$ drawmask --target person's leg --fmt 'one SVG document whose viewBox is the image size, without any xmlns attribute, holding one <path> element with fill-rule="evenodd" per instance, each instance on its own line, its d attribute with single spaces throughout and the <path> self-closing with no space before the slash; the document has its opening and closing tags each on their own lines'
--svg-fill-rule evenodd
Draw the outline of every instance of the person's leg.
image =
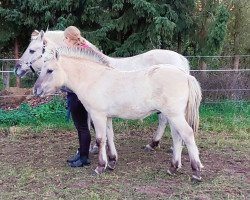
<svg viewBox="0 0 250 200">
<path fill-rule="evenodd" d="M 70 109 L 71 110 L 72 101 L 74 101 L 76 95 L 73 93 L 68 92 L 67 95 L 67 120 L 70 120 L 71 113 Z M 77 161 L 80 157 L 79 147 L 75 155 L 70 157 L 71 158 L 67 159 L 67 162 L 73 162 Z"/>
<path fill-rule="evenodd" d="M 70 97 L 69 106 L 71 114 L 73 121 L 78 133 L 79 145 L 79 159 L 72 162 L 69 164 L 73 167 L 79 167 L 81 166 L 90 164 L 89 159 L 88 161 L 89 154 L 89 150 L 91 138 L 90 132 L 88 126 L 88 114 L 81 102 L 80 102 L 75 94 L 71 94 Z"/>
</svg>

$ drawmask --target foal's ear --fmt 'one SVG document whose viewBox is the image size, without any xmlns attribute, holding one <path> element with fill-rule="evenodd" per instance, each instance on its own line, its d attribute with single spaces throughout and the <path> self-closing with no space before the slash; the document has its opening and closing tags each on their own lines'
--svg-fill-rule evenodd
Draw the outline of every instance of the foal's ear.
<svg viewBox="0 0 250 200">
<path fill-rule="evenodd" d="M 56 49 L 55 54 L 56 61 L 57 59 L 58 61 L 60 56 L 58 51 Z"/>
</svg>

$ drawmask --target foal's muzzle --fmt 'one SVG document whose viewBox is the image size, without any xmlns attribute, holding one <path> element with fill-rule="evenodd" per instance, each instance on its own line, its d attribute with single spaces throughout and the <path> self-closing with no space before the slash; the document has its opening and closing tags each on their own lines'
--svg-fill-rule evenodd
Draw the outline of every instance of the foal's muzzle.
<svg viewBox="0 0 250 200">
<path fill-rule="evenodd" d="M 33 94 L 37 97 L 44 95 L 43 94 L 43 92 L 38 85 L 34 85 L 33 92 Z"/>
</svg>

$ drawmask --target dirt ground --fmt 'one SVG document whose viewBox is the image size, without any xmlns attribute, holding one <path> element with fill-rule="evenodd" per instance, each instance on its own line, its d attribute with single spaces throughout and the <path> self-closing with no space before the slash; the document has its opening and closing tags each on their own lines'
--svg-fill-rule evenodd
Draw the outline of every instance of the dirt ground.
<svg viewBox="0 0 250 200">
<path fill-rule="evenodd" d="M 211 133 L 202 133 L 198 140 L 198 144 L 200 151 L 200 157 L 205 167 L 202 173 L 203 179 L 203 183 L 195 184 L 190 181 L 191 170 L 186 149 L 184 149 L 182 161 L 183 167 L 176 176 L 170 176 L 166 173 L 171 157 L 171 153 L 167 151 L 171 145 L 170 137 L 166 136 L 163 140 L 160 148 L 153 152 L 144 152 L 142 148 L 150 139 L 154 128 L 140 129 L 128 130 L 118 131 L 117 129 L 116 142 L 119 158 L 117 168 L 113 171 L 108 171 L 101 175 L 97 176 L 92 176 L 94 168 L 97 166 L 97 155 L 90 155 L 91 165 L 83 168 L 71 168 L 67 165 L 66 160 L 69 156 L 73 154 L 77 148 L 77 140 L 75 131 L 52 131 L 47 130 L 43 133 L 35 133 L 30 130 L 24 130 L 21 135 L 17 129 L 13 131 L 3 129 L 0 133 L 0 199 L 118 199 L 199 199 L 203 200 L 212 199 L 249 199 L 250 187 L 250 169 L 249 148 L 242 148 L 241 145 L 237 146 L 219 145 L 217 143 L 219 139 L 216 133 L 211 137 Z"/>
<path fill-rule="evenodd" d="M 10 110 L 15 109 L 19 107 L 21 103 L 26 103 L 30 105 L 31 106 L 38 106 L 38 105 L 46 103 L 52 100 L 53 96 L 48 96 L 41 98 L 37 98 L 33 96 L 32 88 L 24 88 L 10 87 L 10 88 L 0 91 L 0 108 L 4 110 Z"/>
</svg>

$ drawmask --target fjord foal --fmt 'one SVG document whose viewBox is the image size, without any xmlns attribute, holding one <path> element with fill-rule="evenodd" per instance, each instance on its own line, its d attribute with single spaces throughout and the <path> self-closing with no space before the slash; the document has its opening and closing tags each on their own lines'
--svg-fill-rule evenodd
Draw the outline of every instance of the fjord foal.
<svg viewBox="0 0 250 200">
<path fill-rule="evenodd" d="M 141 69 L 149 67 L 156 64 L 172 64 L 168 67 L 178 68 L 184 71 L 189 75 L 189 63 L 185 57 L 173 51 L 167 50 L 157 49 L 146 52 L 135 56 L 122 58 L 115 58 L 104 55 L 101 51 L 88 41 L 86 40 L 89 46 L 103 58 L 111 66 L 120 70 L 125 71 L 129 71 Z M 65 46 L 64 39 L 63 31 L 48 31 L 44 33 L 43 31 L 39 32 L 34 31 L 31 37 L 31 41 L 29 45 L 20 59 L 20 62 L 16 66 L 16 74 L 21 77 L 27 73 L 31 71 L 40 71 L 40 68 L 43 64 L 43 55 L 45 52 L 45 48 L 50 46 L 59 47 Z M 152 150 L 156 148 L 159 144 L 160 140 L 164 133 L 167 124 L 167 120 L 165 116 L 160 113 L 158 114 L 160 126 L 155 133 L 150 143 L 146 145 L 146 150 Z"/>
<path fill-rule="evenodd" d="M 44 65 L 34 87 L 34 94 L 41 96 L 53 93 L 60 87 L 65 86 L 72 90 L 83 104 L 91 116 L 95 126 L 97 143 L 99 146 L 99 162 L 95 172 L 98 174 L 104 172 L 107 166 L 114 168 L 118 157 L 113 138 L 112 121 L 112 117 L 118 117 L 128 119 L 137 119 L 142 118 L 156 112 L 160 112 L 169 120 L 173 142 L 173 158 L 168 173 L 173 175 L 181 165 L 182 139 L 187 147 L 193 172 L 193 179 L 197 180 L 201 180 L 200 172 L 202 166 L 199 157 L 198 149 L 195 142 L 193 129 L 197 130 L 199 121 L 199 106 L 201 99 L 201 89 L 196 79 L 180 70 L 170 65 L 156 65 L 144 70 L 135 71 L 129 72 L 119 71 L 111 67 L 105 66 L 105 63 L 101 64 L 89 59 L 84 58 L 85 51 L 81 49 L 81 56 L 78 50 L 73 50 L 66 48 L 59 48 L 60 56 L 57 51 L 53 50 L 46 53 Z M 108 139 L 108 158 L 106 152 L 106 142 Z M 97 100 L 102 98 L 102 102 Z M 74 52 L 78 54 L 75 57 Z"/>
</svg>

